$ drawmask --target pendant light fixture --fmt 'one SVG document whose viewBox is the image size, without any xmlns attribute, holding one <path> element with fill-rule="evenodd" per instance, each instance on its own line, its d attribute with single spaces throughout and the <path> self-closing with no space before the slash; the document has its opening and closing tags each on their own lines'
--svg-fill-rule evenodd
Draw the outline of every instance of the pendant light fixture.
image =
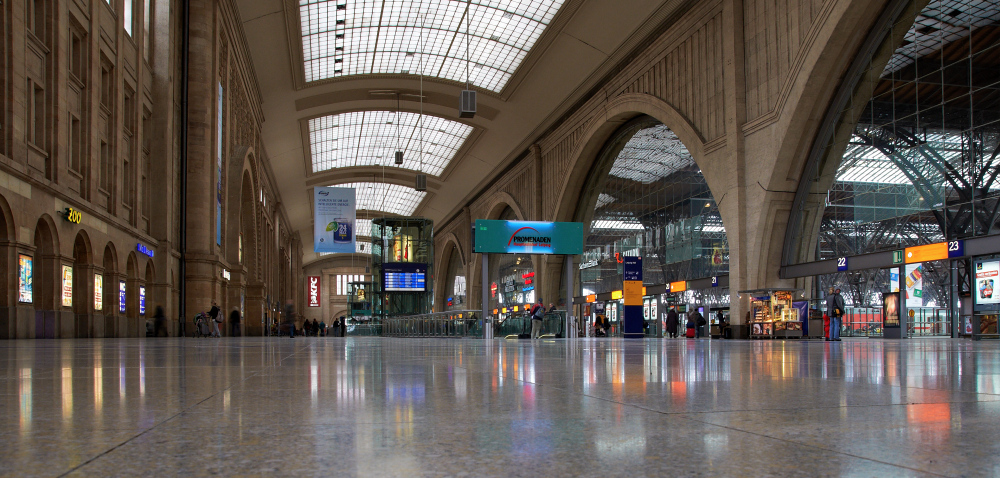
<svg viewBox="0 0 1000 478">
<path fill-rule="evenodd" d="M 471 14 L 471 0 L 467 0 L 466 13 L 465 11 L 466 23 L 466 38 L 467 42 L 466 57 L 466 89 L 461 91 L 459 109 L 459 118 L 473 118 L 476 113 L 476 93 L 471 87 L 470 75 L 471 51 L 471 22 L 470 18 Z"/>
</svg>

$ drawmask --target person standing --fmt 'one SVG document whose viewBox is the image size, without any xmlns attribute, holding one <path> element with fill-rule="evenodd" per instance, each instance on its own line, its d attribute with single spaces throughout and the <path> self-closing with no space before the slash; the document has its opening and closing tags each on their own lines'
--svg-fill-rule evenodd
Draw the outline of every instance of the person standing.
<svg viewBox="0 0 1000 478">
<path fill-rule="evenodd" d="M 840 341 L 840 330 L 842 317 L 845 311 L 845 303 L 841 293 L 841 289 L 836 289 L 827 297 L 826 302 L 827 313 L 830 318 L 829 334 L 828 341 Z"/>
<path fill-rule="evenodd" d="M 327 335 L 326 330 L 326 325 L 325 321 L 320 321 L 319 324 L 320 331 L 320 335 L 321 337 L 325 337 Z"/>
<path fill-rule="evenodd" d="M 706 324 L 706 320 L 698 310 L 698 306 L 696 305 L 692 306 L 693 311 L 689 315 L 689 320 L 694 323 L 695 331 L 695 337 L 700 338 L 702 334 L 702 327 Z"/>
<path fill-rule="evenodd" d="M 154 315 L 154 336 L 159 338 L 162 331 L 162 336 L 167 337 L 169 336 L 166 329 L 166 319 L 163 307 L 161 306 L 157 306 Z"/>
<path fill-rule="evenodd" d="M 545 310 L 542 299 L 540 297 L 530 313 L 532 326 L 531 329 L 531 339 L 536 339 L 540 338 L 542 327 L 542 320 L 544 316 Z"/>
<path fill-rule="evenodd" d="M 292 301 L 288 300 L 286 303 L 284 313 L 284 322 L 285 326 L 289 328 L 289 337 L 294 339 L 295 325 L 295 318 L 294 305 Z"/>
<path fill-rule="evenodd" d="M 670 338 L 678 338 L 678 333 L 679 317 L 675 307 L 670 307 L 666 315 L 666 329 Z"/>
<path fill-rule="evenodd" d="M 320 335 L 320 327 L 318 321 L 314 318 L 312 321 L 311 326 L 311 330 L 313 334 L 313 336 L 319 337 Z"/>
<path fill-rule="evenodd" d="M 211 309 L 209 310 L 210 324 L 212 328 L 212 337 L 220 338 L 221 336 L 218 324 L 221 323 L 220 314 L 221 310 L 213 300 Z"/>
<path fill-rule="evenodd" d="M 231 334 L 232 337 L 237 337 L 241 336 L 240 325 L 241 317 L 239 309 L 235 306 L 230 314 Z"/>
</svg>

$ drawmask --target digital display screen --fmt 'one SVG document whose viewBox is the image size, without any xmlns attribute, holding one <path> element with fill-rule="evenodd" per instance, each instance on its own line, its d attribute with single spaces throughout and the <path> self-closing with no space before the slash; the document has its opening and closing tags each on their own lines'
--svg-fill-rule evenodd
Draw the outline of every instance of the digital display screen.
<svg viewBox="0 0 1000 478">
<path fill-rule="evenodd" d="M 422 263 L 384 263 L 382 267 L 382 272 L 383 290 L 389 292 L 422 292 L 426 290 L 426 285 L 427 265 Z"/>
</svg>

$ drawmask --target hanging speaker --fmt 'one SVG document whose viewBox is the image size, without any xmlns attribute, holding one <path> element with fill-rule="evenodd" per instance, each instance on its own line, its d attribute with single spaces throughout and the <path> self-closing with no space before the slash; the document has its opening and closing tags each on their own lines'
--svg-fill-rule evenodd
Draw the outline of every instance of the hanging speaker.
<svg viewBox="0 0 1000 478">
<path fill-rule="evenodd" d="M 459 118 L 473 118 L 476 113 L 476 92 L 472 90 L 461 90 L 460 99 Z"/>
<path fill-rule="evenodd" d="M 427 174 L 417 174 L 415 179 L 415 189 L 418 191 L 426 191 L 427 187 Z"/>
<path fill-rule="evenodd" d="M 402 165 L 403 163 L 403 152 L 401 151 L 396 151 L 395 154 L 395 164 L 398 165 Z"/>
</svg>

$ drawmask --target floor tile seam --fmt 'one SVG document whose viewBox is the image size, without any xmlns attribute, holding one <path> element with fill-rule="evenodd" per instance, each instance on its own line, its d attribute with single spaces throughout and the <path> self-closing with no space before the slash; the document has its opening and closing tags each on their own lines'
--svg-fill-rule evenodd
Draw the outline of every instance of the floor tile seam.
<svg viewBox="0 0 1000 478">
<path fill-rule="evenodd" d="M 953 476 L 917 468 L 910 466 L 893 463 L 852 453 L 848 453 L 843 451 L 823 447 L 798 441 L 791 440 L 729 426 L 717 424 L 689 417 L 679 417 L 684 419 L 710 426 L 738 432 L 799 446 L 810 448 L 820 451 L 854 458 L 912 471 L 920 473 L 943 477 L 948 477 Z"/>
<path fill-rule="evenodd" d="M 993 396 L 995 397 L 1000 396 L 1000 393 L 975 392 L 960 390 L 953 390 L 938 388 L 902 385 L 883 384 L 891 387 L 901 389 L 911 389 L 933 391 L 940 392 L 957 393 Z M 875 383 L 865 382 L 849 382 L 845 380 L 834 380 L 829 378 L 817 377 L 802 377 L 812 381 L 834 382 L 846 384 L 871 385 L 880 385 Z"/>
<path fill-rule="evenodd" d="M 96 455 L 82 463 L 57 476 L 63 477 L 75 472 L 122 447 L 140 437 L 176 419 L 185 413 L 218 396 L 222 393 L 228 390 L 259 375 L 259 372 L 252 372 L 241 380 L 235 382 L 224 388 L 185 408 L 157 423 L 110 448 Z M 282 361 L 301 351 L 302 350 L 291 353 L 279 360 L 272 368 L 277 368 Z"/>
</svg>

